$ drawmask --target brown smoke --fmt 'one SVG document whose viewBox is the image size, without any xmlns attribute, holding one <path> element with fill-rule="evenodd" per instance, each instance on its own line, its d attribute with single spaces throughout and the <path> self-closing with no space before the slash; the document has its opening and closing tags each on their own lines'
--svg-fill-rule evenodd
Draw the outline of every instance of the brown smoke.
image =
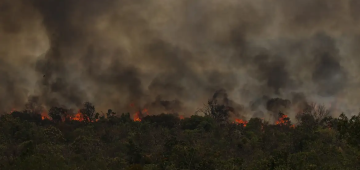
<svg viewBox="0 0 360 170">
<path fill-rule="evenodd" d="M 77 0 L 1 0 L 0 8 L 0 110 L 23 107 L 30 96 L 38 96 L 38 101 L 46 107 L 64 105 L 68 107 L 79 107 L 84 101 L 90 101 L 101 110 L 111 108 L 117 111 L 128 107 L 130 103 L 140 106 L 154 107 L 157 112 L 181 112 L 186 115 L 191 114 L 211 97 L 214 92 L 220 89 L 225 89 L 234 105 L 252 114 L 266 111 L 266 101 L 271 98 L 293 99 L 300 94 L 312 101 L 320 103 L 332 103 L 336 100 L 338 108 L 347 111 L 358 111 L 360 79 L 358 75 L 360 62 L 358 46 L 360 45 L 359 16 L 360 3 L 356 0 L 297 0 L 293 1 L 283 0 L 276 1 L 256 0 L 187 0 L 179 1 L 157 0 L 105 0 L 99 1 Z"/>
</svg>

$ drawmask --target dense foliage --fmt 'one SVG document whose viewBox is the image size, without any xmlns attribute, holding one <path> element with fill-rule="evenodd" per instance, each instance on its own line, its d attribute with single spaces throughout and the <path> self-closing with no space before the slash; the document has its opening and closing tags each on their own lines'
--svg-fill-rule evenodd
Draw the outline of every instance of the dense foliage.
<svg viewBox="0 0 360 170">
<path fill-rule="evenodd" d="M 339 118 L 325 117 L 320 118 L 315 114 L 305 113 L 298 116 L 298 124 L 294 128 L 290 120 L 272 125 L 258 118 L 253 118 L 245 124 L 223 123 L 224 118 L 218 115 L 214 116 L 210 114 L 203 116 L 194 115 L 184 119 L 179 119 L 177 115 L 169 114 L 163 114 L 143 117 L 140 121 L 133 121 L 129 114 L 124 114 L 117 116 L 110 110 L 105 117 L 100 118 L 95 121 L 89 121 L 99 117 L 94 115 L 94 107 L 88 103 L 88 108 L 83 110 L 88 121 L 61 120 L 61 115 L 64 111 L 59 108 L 53 108 L 49 113 L 54 120 L 42 119 L 40 115 L 26 111 L 2 115 L 0 119 L 0 169 L 13 170 L 11 169 L 62 170 L 66 169 L 73 170 L 127 169 L 132 170 L 168 170 L 183 169 L 194 170 L 198 169 L 211 170 L 311 170 L 319 169 L 330 170 L 360 169 L 360 116 L 346 117 L 343 113 Z M 216 108 L 212 111 L 217 112 Z"/>
</svg>

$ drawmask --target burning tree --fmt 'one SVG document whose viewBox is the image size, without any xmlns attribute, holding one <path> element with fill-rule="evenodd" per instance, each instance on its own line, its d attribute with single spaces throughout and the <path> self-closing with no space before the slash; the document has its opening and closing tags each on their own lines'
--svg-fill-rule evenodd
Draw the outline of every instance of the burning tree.
<svg viewBox="0 0 360 170">
<path fill-rule="evenodd" d="M 279 117 L 275 124 L 277 125 L 284 126 L 289 126 L 293 128 L 296 126 L 292 125 L 291 124 L 290 118 L 286 115 L 280 112 L 279 115 Z"/>
</svg>

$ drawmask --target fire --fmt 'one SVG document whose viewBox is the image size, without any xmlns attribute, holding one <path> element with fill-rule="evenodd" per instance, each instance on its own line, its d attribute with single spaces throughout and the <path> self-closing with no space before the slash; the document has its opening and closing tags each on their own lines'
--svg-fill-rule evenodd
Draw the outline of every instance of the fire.
<svg viewBox="0 0 360 170">
<path fill-rule="evenodd" d="M 46 112 L 42 112 L 41 114 L 42 120 L 49 119 L 48 113 Z"/>
<path fill-rule="evenodd" d="M 287 115 L 282 115 L 276 122 L 275 124 L 278 125 L 282 126 L 283 125 L 289 125 L 290 123 Z M 292 125 L 289 127 L 294 128 L 295 128 L 295 125 Z"/>
<path fill-rule="evenodd" d="M 282 115 L 278 120 L 277 122 L 276 120 L 276 125 L 280 125 L 288 123 L 288 120 L 285 119 L 289 116 L 285 115 Z"/>
<path fill-rule="evenodd" d="M 184 119 L 184 116 L 180 115 L 179 118 L 180 120 Z"/>
<path fill-rule="evenodd" d="M 235 122 L 239 124 L 243 124 L 243 125 L 245 128 L 248 122 L 241 119 L 235 119 Z"/>
<path fill-rule="evenodd" d="M 47 116 L 42 116 L 42 120 L 49 119 Z"/>
<path fill-rule="evenodd" d="M 84 115 L 82 115 L 84 114 L 80 112 L 80 110 L 77 112 L 78 113 L 73 116 L 70 116 L 70 120 L 79 121 L 84 121 L 86 119 Z M 87 119 L 90 121 L 88 117 Z"/>
<path fill-rule="evenodd" d="M 134 114 L 133 120 L 136 122 L 140 122 L 141 120 L 142 115 L 145 113 L 147 115 L 149 115 L 149 113 L 148 109 L 144 108 L 143 110 L 140 110 Z M 134 102 L 133 104 L 132 102 L 130 105 L 131 108 L 134 108 L 135 106 Z"/>
<path fill-rule="evenodd" d="M 141 111 L 136 112 L 133 119 L 134 119 L 134 121 L 140 122 L 141 121 L 141 117 L 143 113 L 146 113 L 148 116 L 149 114 L 147 109 L 144 109 Z"/>
<path fill-rule="evenodd" d="M 140 114 L 139 112 L 136 112 L 134 116 L 134 121 L 140 122 L 141 121 Z"/>
<path fill-rule="evenodd" d="M 82 113 L 78 112 L 75 116 L 71 116 L 70 119 L 71 120 L 79 121 L 83 121 L 84 119 L 84 115 L 83 117 Z"/>
</svg>

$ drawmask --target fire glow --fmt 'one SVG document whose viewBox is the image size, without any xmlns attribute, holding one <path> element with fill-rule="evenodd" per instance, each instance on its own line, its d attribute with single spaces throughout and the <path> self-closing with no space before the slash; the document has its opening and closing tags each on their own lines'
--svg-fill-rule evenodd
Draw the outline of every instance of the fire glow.
<svg viewBox="0 0 360 170">
<path fill-rule="evenodd" d="M 243 125 L 245 128 L 248 122 L 241 119 L 235 119 L 235 122 L 239 124 L 243 124 Z"/>
<path fill-rule="evenodd" d="M 72 115 L 67 115 L 64 117 L 62 119 L 63 123 L 66 120 L 74 121 L 78 121 L 81 122 L 86 120 L 86 119 L 90 122 L 90 119 L 83 115 L 84 114 L 79 111 L 76 114 Z M 276 120 L 275 125 L 284 126 L 288 126 L 289 124 L 291 128 L 295 128 L 295 125 L 290 125 L 290 123 L 289 119 L 287 115 L 281 115 L 277 121 Z M 141 122 L 144 114 L 149 115 L 149 112 L 147 108 L 140 110 L 134 114 L 133 119 L 134 122 Z M 246 127 L 248 123 L 249 122 L 242 119 L 236 118 L 235 117 L 235 121 L 232 123 L 241 124 L 245 127 Z M 40 114 L 42 120 L 53 120 L 49 116 L 47 112 L 43 112 Z M 182 115 L 180 115 L 177 117 L 181 120 L 182 120 L 186 118 Z M 11 115 L 13 113 L 17 110 L 13 109 L 10 112 Z M 100 119 L 95 119 L 97 120 L 92 120 L 91 122 L 96 122 Z M 130 104 L 130 107 L 134 107 L 134 104 Z"/>
<path fill-rule="evenodd" d="M 67 115 L 62 118 L 63 123 L 66 120 L 77 121 L 81 122 L 85 120 L 86 120 L 86 118 L 83 114 L 83 113 L 80 112 L 80 110 L 74 115 Z M 45 111 L 40 114 L 42 120 L 52 120 L 52 119 L 46 111 Z M 15 112 L 17 110 L 13 109 L 12 109 L 10 113 L 11 114 Z M 89 118 L 88 118 L 87 118 L 89 122 L 90 120 Z M 98 121 L 98 119 L 94 120 L 97 121 Z M 93 121 L 91 121 L 91 122 L 95 122 Z"/>
<path fill-rule="evenodd" d="M 79 111 L 78 113 L 73 116 L 70 116 L 70 120 L 79 121 L 84 121 L 85 119 L 83 114 Z"/>
<path fill-rule="evenodd" d="M 140 113 L 138 112 L 136 112 L 133 119 L 135 122 L 141 122 Z"/>
<path fill-rule="evenodd" d="M 289 125 L 290 123 L 287 115 L 282 115 L 276 122 L 275 124 L 278 125 L 282 126 L 285 125 Z M 295 128 L 295 125 L 291 125 L 290 127 L 293 128 Z"/>
</svg>

